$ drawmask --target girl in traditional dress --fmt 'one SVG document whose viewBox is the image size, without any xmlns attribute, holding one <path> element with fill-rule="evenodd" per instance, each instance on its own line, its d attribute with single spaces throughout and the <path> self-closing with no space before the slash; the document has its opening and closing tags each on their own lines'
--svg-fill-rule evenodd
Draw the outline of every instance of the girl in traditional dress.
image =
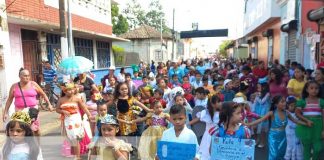
<svg viewBox="0 0 324 160">
<path fill-rule="evenodd" d="M 130 124 L 145 121 L 149 119 L 150 121 L 149 125 L 150 125 L 142 134 L 141 138 L 140 139 L 139 146 L 138 150 L 140 155 L 140 159 L 146 159 L 144 160 L 154 159 L 157 151 L 156 145 L 157 147 L 157 141 L 161 139 L 164 130 L 165 131 L 166 130 L 167 122 L 166 120 L 170 120 L 169 114 L 163 113 L 163 107 L 160 101 L 157 100 L 151 104 L 154 108 L 154 112 L 152 113 L 148 113 L 145 117 L 134 120 L 130 122 L 127 122 Z"/>
<path fill-rule="evenodd" d="M 80 146 L 79 141 L 81 141 L 85 134 L 85 131 L 83 126 L 80 112 L 79 108 L 80 108 L 84 111 L 83 112 L 87 114 L 89 120 L 90 119 L 92 118 L 91 115 L 83 101 L 75 95 L 75 85 L 72 83 L 67 83 L 63 86 L 62 87 L 63 95 L 58 101 L 56 109 L 56 112 L 62 115 L 61 118 L 63 122 L 62 125 L 63 125 L 63 129 L 62 133 L 66 136 L 72 146 L 73 152 L 76 156 L 76 159 L 81 159 L 80 156 Z"/>
<path fill-rule="evenodd" d="M 128 86 L 126 83 L 119 83 L 116 87 L 116 89 L 114 97 L 116 101 L 118 113 L 117 118 L 120 122 L 119 126 L 120 130 L 120 135 L 123 136 L 134 136 L 138 134 L 137 131 L 137 125 L 135 124 L 129 124 L 123 122 L 125 121 L 131 121 L 137 118 L 136 117 L 134 113 L 134 111 L 130 108 L 134 105 L 141 107 L 143 109 L 148 112 L 152 111 L 133 97 L 130 94 Z"/>
<path fill-rule="evenodd" d="M 133 150 L 131 144 L 124 142 L 124 141 L 117 138 L 116 135 L 119 131 L 119 126 L 117 121 L 115 117 L 112 115 L 107 114 L 104 118 L 102 118 L 100 122 L 101 124 L 99 130 L 99 138 L 95 145 L 96 146 L 91 149 L 91 155 L 89 155 L 88 159 L 90 160 L 94 159 L 101 160 L 128 160 L 129 158 L 129 152 Z M 96 158 L 93 156 L 97 154 Z"/>
<path fill-rule="evenodd" d="M 255 125 L 260 123 L 265 120 L 270 119 L 270 128 L 268 140 L 269 150 L 268 160 L 273 160 L 284 159 L 284 157 L 286 150 L 287 143 L 285 130 L 288 120 L 287 121 L 288 117 L 292 122 L 304 125 L 306 125 L 306 123 L 297 120 L 292 117 L 286 110 L 286 101 L 285 97 L 278 95 L 273 98 L 271 105 L 270 111 L 263 117 L 247 125 Z"/>
<path fill-rule="evenodd" d="M 255 113 L 259 115 L 259 116 L 263 116 L 269 112 L 270 106 L 271 104 L 269 90 L 269 86 L 267 82 L 268 81 L 260 81 L 259 79 L 259 83 L 257 86 L 257 91 L 255 101 Z M 256 132 L 257 137 L 256 138 L 259 143 L 258 146 L 259 148 L 263 148 L 266 142 L 266 134 L 268 133 L 269 127 L 268 123 L 267 122 L 263 122 L 257 126 L 257 134 Z"/>
<path fill-rule="evenodd" d="M 324 99 L 320 99 L 319 85 L 316 81 L 310 81 L 306 83 L 302 93 L 302 98 L 297 103 L 296 116 L 307 123 L 309 127 L 305 126 L 298 125 L 296 129 L 296 135 L 301 141 L 303 145 L 304 153 L 304 159 L 312 159 L 316 160 L 320 158 L 319 156 L 323 146 L 321 139 L 324 138 L 324 129 L 323 124 L 324 114 Z"/>
</svg>

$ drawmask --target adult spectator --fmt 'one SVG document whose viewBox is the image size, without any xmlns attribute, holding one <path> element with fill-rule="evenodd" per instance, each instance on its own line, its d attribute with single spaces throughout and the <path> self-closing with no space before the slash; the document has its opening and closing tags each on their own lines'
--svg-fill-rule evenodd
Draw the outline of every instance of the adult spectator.
<svg viewBox="0 0 324 160">
<path fill-rule="evenodd" d="M 107 81 L 108 83 L 108 81 L 110 77 L 114 77 L 116 79 L 118 78 L 114 75 L 114 71 L 116 70 L 115 66 L 111 66 L 110 65 L 108 74 L 104 76 L 101 80 L 101 85 L 102 83 L 103 88 L 105 88 L 105 86 L 109 84 L 106 84 Z"/>
<path fill-rule="evenodd" d="M 259 61 L 257 66 L 253 69 L 253 75 L 257 77 L 255 78 L 263 78 L 268 75 L 268 72 L 266 68 L 265 69 L 265 65 L 263 61 Z"/>
<path fill-rule="evenodd" d="M 295 68 L 294 73 L 294 75 L 293 79 L 289 80 L 287 87 L 288 91 L 288 95 L 296 97 L 298 99 L 302 98 L 301 97 L 302 91 L 304 87 L 305 83 L 304 77 L 305 71 L 304 67 L 300 65 L 299 65 Z"/>
<path fill-rule="evenodd" d="M 47 96 L 41 88 L 36 82 L 30 80 L 30 73 L 28 70 L 21 68 L 19 72 L 19 76 L 20 80 L 18 83 L 14 83 L 11 87 L 10 89 L 8 98 L 6 102 L 3 114 L 3 122 L 7 121 L 9 116 L 8 115 L 9 108 L 12 103 L 12 102 L 14 98 L 15 112 L 22 110 L 26 108 L 37 108 L 38 110 L 38 103 L 37 96 L 39 95 L 44 98 L 48 105 L 49 110 L 52 111 L 54 110 Z M 37 130 L 35 134 L 39 136 L 39 130 Z"/>
<path fill-rule="evenodd" d="M 120 83 L 125 82 L 125 69 L 123 66 L 120 70 L 120 72 L 117 76 L 117 81 Z"/>
<path fill-rule="evenodd" d="M 91 97 L 91 91 L 93 90 L 99 92 L 98 87 L 97 89 L 96 85 L 93 80 L 86 75 L 86 73 L 80 73 L 82 74 L 78 74 L 78 75 L 73 81 L 78 84 L 82 86 L 82 87 L 79 91 L 81 92 L 79 93 L 84 93 L 83 96 L 84 100 L 89 101 Z"/>
<path fill-rule="evenodd" d="M 278 95 L 283 95 L 281 96 L 287 97 L 287 94 L 288 96 L 286 85 L 288 84 L 283 80 L 283 76 L 282 73 L 279 69 L 275 68 L 270 71 L 270 78 L 269 85 L 270 93 L 271 97 L 274 97 Z"/>
<path fill-rule="evenodd" d="M 57 75 L 56 71 L 51 65 L 49 61 L 46 61 L 44 64 L 43 73 L 44 81 L 46 85 L 51 85 L 51 87 L 55 87 L 53 85 L 55 81 L 56 83 L 57 79 Z"/>
<path fill-rule="evenodd" d="M 319 88 L 320 93 L 320 97 L 323 98 L 324 98 L 324 68 L 318 68 L 315 72 L 315 81 L 320 84 L 320 90 Z"/>
<path fill-rule="evenodd" d="M 169 74 L 168 72 L 169 80 L 170 82 L 172 79 L 172 77 L 175 73 L 178 77 L 178 82 L 182 83 L 182 78 L 184 75 L 184 74 L 183 70 L 179 68 L 177 63 L 175 62 L 172 63 L 173 67 L 174 68 L 169 69 Z"/>
</svg>

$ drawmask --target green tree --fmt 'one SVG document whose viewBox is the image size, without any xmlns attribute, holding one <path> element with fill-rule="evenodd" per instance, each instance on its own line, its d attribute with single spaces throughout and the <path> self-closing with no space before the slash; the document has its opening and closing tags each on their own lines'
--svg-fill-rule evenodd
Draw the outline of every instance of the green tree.
<svg viewBox="0 0 324 160">
<path fill-rule="evenodd" d="M 225 51 L 229 48 L 227 47 L 233 44 L 233 41 L 229 40 L 226 40 L 222 42 L 219 47 L 219 54 L 224 57 L 227 57 L 227 52 Z"/>
<path fill-rule="evenodd" d="M 119 12 L 119 8 L 116 4 L 112 4 L 111 8 L 111 12 L 113 28 L 113 33 L 117 35 L 119 35 L 125 33 L 129 30 L 129 27 L 127 19 L 121 14 Z"/>
<path fill-rule="evenodd" d="M 148 6 L 149 10 L 147 12 L 141 8 L 144 8 L 135 0 L 133 0 L 129 3 L 128 3 L 126 8 L 123 13 L 125 14 L 130 26 L 130 28 L 134 29 L 144 24 L 154 27 L 157 31 L 161 29 L 161 18 L 162 20 L 162 26 L 163 32 L 168 32 L 170 31 L 168 27 L 166 26 L 165 21 L 165 13 L 163 12 L 163 8 L 159 0 L 152 0 Z"/>
</svg>

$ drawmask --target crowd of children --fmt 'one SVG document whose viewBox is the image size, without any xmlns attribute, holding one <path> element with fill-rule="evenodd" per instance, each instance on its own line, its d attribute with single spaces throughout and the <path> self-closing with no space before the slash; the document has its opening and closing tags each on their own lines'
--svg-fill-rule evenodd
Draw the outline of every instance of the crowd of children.
<svg viewBox="0 0 324 160">
<path fill-rule="evenodd" d="M 101 93 L 93 91 L 89 101 L 85 102 L 79 97 L 77 84 L 69 83 L 62 84 L 63 93 L 57 104 L 56 111 L 61 114 L 62 126 L 62 132 L 72 149 L 70 155 L 75 155 L 75 159 L 81 159 L 81 155 L 88 153 L 89 160 L 93 158 L 111 160 L 136 158 L 144 160 L 160 159 L 157 155 L 157 140 L 193 144 L 197 146 L 195 159 L 211 160 L 211 140 L 213 136 L 233 138 L 256 139 L 257 147 L 264 148 L 267 144 L 269 160 L 284 159 L 288 160 L 309 159 L 318 160 L 323 149 L 324 126 L 324 68 L 318 68 L 314 76 L 310 75 L 306 77 L 305 71 L 301 65 L 290 67 L 290 65 L 276 65 L 266 68 L 264 63 L 251 60 L 242 61 L 222 60 L 212 58 L 204 61 L 193 60 L 184 62 L 174 62 L 167 66 L 159 63 L 154 72 L 146 68 L 135 68 L 133 75 L 125 72 L 122 80 L 111 75 L 101 81 L 106 84 Z M 13 114 L 12 120 L 7 126 L 6 134 L 8 138 L 1 153 L 3 158 L 11 160 L 13 156 L 27 156 L 31 159 L 41 159 L 41 149 L 35 146 L 37 141 L 24 139 L 25 136 L 32 136 L 30 115 L 21 112 Z M 134 136 L 140 137 L 138 145 L 132 144 L 125 139 L 117 136 L 129 137 Z M 18 130 L 22 131 L 19 139 L 11 135 Z M 272 87 L 284 85 L 280 90 Z M 89 128 L 85 119 L 89 119 L 90 123 Z M 16 150 L 23 150 L 22 154 Z M 134 155 L 137 149 L 138 154 Z"/>
</svg>

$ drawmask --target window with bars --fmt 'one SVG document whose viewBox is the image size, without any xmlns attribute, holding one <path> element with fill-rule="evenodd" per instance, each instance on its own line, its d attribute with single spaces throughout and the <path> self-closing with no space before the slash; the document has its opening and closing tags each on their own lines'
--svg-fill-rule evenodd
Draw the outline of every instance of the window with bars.
<svg viewBox="0 0 324 160">
<path fill-rule="evenodd" d="M 82 56 L 86 58 L 87 58 L 92 61 L 94 60 L 93 53 L 93 42 L 92 40 L 79 38 L 74 38 L 75 54 L 77 56 Z"/>
<path fill-rule="evenodd" d="M 97 68 L 108 68 L 110 65 L 110 47 L 109 42 L 104 42 L 98 41 L 96 42 L 97 52 Z"/>
</svg>

